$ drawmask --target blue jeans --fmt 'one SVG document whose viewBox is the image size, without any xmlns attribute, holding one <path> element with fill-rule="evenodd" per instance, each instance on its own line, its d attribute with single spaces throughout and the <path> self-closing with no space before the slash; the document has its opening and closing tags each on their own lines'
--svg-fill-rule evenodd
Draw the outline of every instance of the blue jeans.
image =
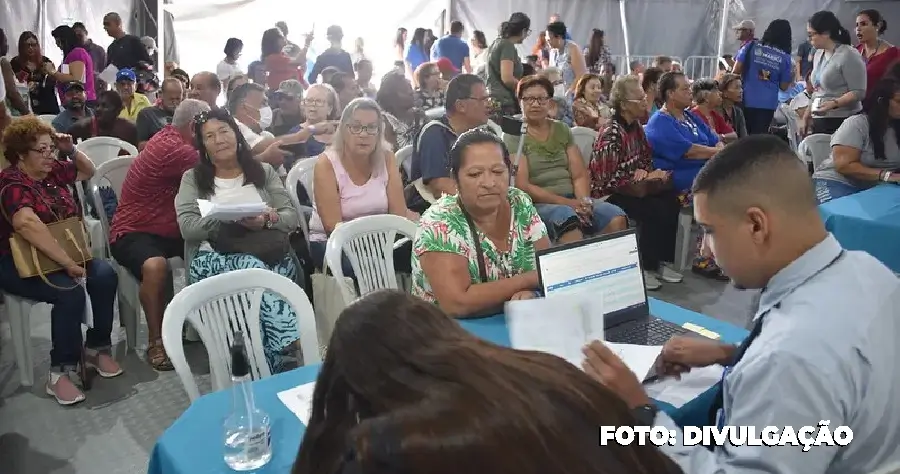
<svg viewBox="0 0 900 474">
<path fill-rule="evenodd" d="M 48 280 L 56 286 L 67 288 L 75 286 L 73 289 L 63 290 L 49 286 L 40 277 L 20 278 L 11 255 L 0 256 L 0 287 L 7 293 L 32 300 L 51 304 L 51 367 L 76 365 L 80 362 L 82 350 L 82 336 L 81 327 L 86 303 L 85 290 L 63 271 L 59 271 L 46 275 Z M 94 259 L 84 265 L 87 278 L 87 291 L 90 297 L 93 317 L 93 328 L 88 329 L 84 343 L 86 347 L 94 349 L 103 349 L 111 346 L 111 334 L 114 312 L 114 303 L 117 292 L 118 278 L 113 268 L 104 260 Z"/>
<path fill-rule="evenodd" d="M 843 182 L 828 179 L 814 178 L 813 180 L 815 188 L 816 197 L 819 204 L 823 204 L 832 200 L 859 192 L 861 189 Z"/>
<path fill-rule="evenodd" d="M 578 222 L 578 216 L 572 207 L 564 205 L 540 203 L 535 205 L 538 214 L 547 226 L 550 239 L 554 241 L 571 229 L 571 222 Z M 586 234 L 595 234 L 601 232 L 616 217 L 626 215 L 624 211 L 619 207 L 604 201 L 593 200 L 593 216 L 590 228 L 582 229 Z"/>
</svg>

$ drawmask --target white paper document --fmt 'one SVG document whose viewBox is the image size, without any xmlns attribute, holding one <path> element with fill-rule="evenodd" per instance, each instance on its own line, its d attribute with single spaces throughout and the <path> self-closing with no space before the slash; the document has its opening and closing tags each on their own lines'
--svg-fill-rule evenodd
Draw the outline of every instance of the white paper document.
<svg viewBox="0 0 900 474">
<path fill-rule="evenodd" d="M 315 386 L 315 382 L 312 382 L 278 393 L 279 399 L 283 402 L 288 409 L 296 415 L 304 426 L 308 425 L 311 414 L 312 402 Z"/>
<path fill-rule="evenodd" d="M 654 366 L 663 346 L 647 346 L 631 344 L 616 343 L 606 342 L 605 344 L 636 374 L 639 380 L 644 380 Z"/>
<path fill-rule="evenodd" d="M 249 217 L 256 217 L 260 215 L 264 212 L 266 207 L 265 203 L 260 202 L 256 203 L 234 204 L 214 203 L 208 200 L 198 199 L 197 201 L 201 217 L 208 217 L 222 221 L 235 221 Z"/>
<path fill-rule="evenodd" d="M 105 82 L 109 84 L 115 84 L 116 80 L 116 76 L 118 72 L 118 68 L 111 64 L 100 73 L 99 78 Z"/>
<path fill-rule="evenodd" d="M 682 375 L 680 379 L 673 377 L 667 377 L 644 386 L 648 395 L 653 398 L 670 404 L 677 408 L 692 400 L 705 391 L 720 380 L 724 369 L 720 364 L 707 367 L 696 368 Z"/>
<path fill-rule="evenodd" d="M 604 314 L 601 302 L 592 300 L 588 297 L 582 298 L 572 294 L 568 295 L 529 300 L 511 301 L 506 304 L 505 311 L 512 347 L 516 349 L 546 352 L 560 357 L 579 367 L 583 359 L 582 347 L 590 341 L 603 339 L 603 322 Z"/>
</svg>

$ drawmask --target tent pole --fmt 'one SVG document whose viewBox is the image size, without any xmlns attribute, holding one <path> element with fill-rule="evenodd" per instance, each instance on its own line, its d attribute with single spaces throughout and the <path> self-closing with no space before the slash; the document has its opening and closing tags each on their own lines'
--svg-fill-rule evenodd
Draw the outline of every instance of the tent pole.
<svg viewBox="0 0 900 474">
<path fill-rule="evenodd" d="M 630 64 L 631 62 L 629 37 L 627 24 L 625 4 L 625 0 L 619 0 L 619 4 L 620 20 L 624 38 L 624 42 L 625 56 L 626 60 L 625 62 L 624 69 L 626 73 L 630 73 Z"/>
<path fill-rule="evenodd" d="M 717 53 L 717 57 L 722 57 L 724 50 L 725 36 L 728 26 L 728 20 L 731 0 L 721 0 L 723 7 L 719 33 L 718 38 Z"/>
</svg>

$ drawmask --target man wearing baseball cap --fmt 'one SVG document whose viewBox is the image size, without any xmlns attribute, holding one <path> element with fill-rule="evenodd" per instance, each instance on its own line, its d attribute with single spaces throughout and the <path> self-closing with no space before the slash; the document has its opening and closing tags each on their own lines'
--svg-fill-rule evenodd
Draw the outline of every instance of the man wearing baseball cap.
<svg viewBox="0 0 900 474">
<path fill-rule="evenodd" d="M 297 127 L 304 122 L 304 118 L 301 108 L 304 90 L 303 85 L 297 79 L 290 79 L 282 82 L 277 90 L 273 93 L 273 104 L 276 108 L 273 112 L 273 119 L 272 124 L 268 129 L 276 136 L 287 135 L 293 129 Z"/>
<path fill-rule="evenodd" d="M 348 74 L 353 75 L 353 68 L 352 59 L 349 53 L 342 49 L 342 41 L 343 35 L 342 28 L 337 25 L 332 25 L 327 28 L 326 37 L 332 46 L 323 52 L 318 56 L 312 69 L 309 73 L 307 79 L 310 84 L 316 83 L 319 75 L 326 67 L 335 67 L 340 71 Z"/>
<path fill-rule="evenodd" d="M 740 42 L 742 47 L 755 39 L 755 23 L 751 20 L 744 20 L 733 26 L 736 38 Z"/>
<path fill-rule="evenodd" d="M 445 79 L 452 79 L 462 68 L 468 73 L 472 73 L 470 62 L 470 53 L 468 44 L 461 37 L 465 28 L 461 21 L 452 21 L 450 27 L 450 33 L 435 42 L 431 52 L 431 56 L 432 60 L 437 61 L 443 74 L 445 69 L 441 65 L 441 60 L 446 60 L 455 70 L 452 76 Z"/>
<path fill-rule="evenodd" d="M 84 118 L 93 116 L 92 111 L 85 106 L 86 102 L 85 85 L 79 81 L 70 81 L 62 85 L 63 95 L 62 111 L 52 120 L 52 125 L 55 130 L 60 133 L 68 133 L 72 125 Z"/>
<path fill-rule="evenodd" d="M 125 68 L 118 71 L 116 75 L 116 90 L 122 99 L 123 105 L 123 109 L 119 116 L 132 122 L 136 122 L 137 116 L 141 110 L 152 105 L 149 99 L 144 95 L 135 91 L 136 75 L 134 70 Z"/>
</svg>

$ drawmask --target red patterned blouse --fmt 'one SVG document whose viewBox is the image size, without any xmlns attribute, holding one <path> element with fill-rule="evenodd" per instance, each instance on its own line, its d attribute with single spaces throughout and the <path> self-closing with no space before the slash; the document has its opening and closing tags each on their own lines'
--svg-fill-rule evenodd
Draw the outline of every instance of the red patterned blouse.
<svg viewBox="0 0 900 474">
<path fill-rule="evenodd" d="M 0 220 L 0 254 L 10 253 L 9 238 L 14 231 L 11 221 L 16 212 L 28 206 L 45 223 L 51 223 L 79 215 L 79 209 L 69 187 L 75 184 L 77 171 L 74 161 L 54 161 L 50 173 L 43 180 L 34 180 L 16 166 L 11 166 L 0 172 L 0 202 L 3 211 Z"/>
<path fill-rule="evenodd" d="M 637 123 L 625 124 L 621 116 L 615 115 L 599 132 L 598 138 L 595 142 L 589 165 L 589 170 L 591 177 L 591 196 L 596 199 L 604 197 L 614 193 L 617 189 L 632 183 L 633 175 L 638 168 L 649 172 L 653 171 L 652 150 L 641 125 Z"/>
</svg>

